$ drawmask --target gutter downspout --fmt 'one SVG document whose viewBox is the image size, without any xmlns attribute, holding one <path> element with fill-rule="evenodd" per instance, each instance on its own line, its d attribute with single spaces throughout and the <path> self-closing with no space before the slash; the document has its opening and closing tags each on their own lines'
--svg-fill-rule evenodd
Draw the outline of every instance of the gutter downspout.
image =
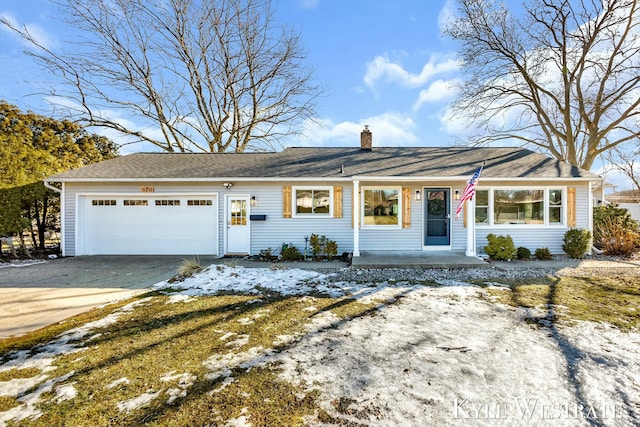
<svg viewBox="0 0 640 427">
<path fill-rule="evenodd" d="M 52 190 L 57 192 L 60 194 L 62 194 L 62 189 L 56 187 L 50 184 L 50 182 L 45 180 L 46 181 L 43 181 L 45 187 Z"/>
</svg>

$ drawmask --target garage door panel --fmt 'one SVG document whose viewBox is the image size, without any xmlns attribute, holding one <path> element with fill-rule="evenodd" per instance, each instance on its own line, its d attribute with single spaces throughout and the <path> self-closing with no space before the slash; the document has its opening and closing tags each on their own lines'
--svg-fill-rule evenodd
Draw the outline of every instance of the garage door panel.
<svg viewBox="0 0 640 427">
<path fill-rule="evenodd" d="M 193 196 L 150 197 L 141 198 L 125 197 L 116 197 L 100 198 L 110 201 L 99 205 L 95 203 L 99 198 L 85 196 L 83 230 L 84 254 L 217 254 L 217 198 L 212 196 L 199 196 L 198 200 L 208 200 L 210 204 L 193 205 Z M 115 206 L 111 204 L 110 200 L 116 200 Z"/>
</svg>

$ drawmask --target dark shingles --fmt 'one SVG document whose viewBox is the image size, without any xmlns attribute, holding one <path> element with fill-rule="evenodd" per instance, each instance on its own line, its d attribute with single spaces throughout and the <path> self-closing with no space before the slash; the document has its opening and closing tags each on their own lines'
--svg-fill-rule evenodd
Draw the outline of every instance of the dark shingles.
<svg viewBox="0 0 640 427">
<path fill-rule="evenodd" d="M 346 178 L 354 176 L 368 177 L 466 177 L 472 175 L 482 162 L 486 161 L 483 178 L 575 178 L 579 177 L 599 179 L 597 175 L 529 150 L 518 148 L 403 147 L 385 148 L 375 148 L 369 151 L 358 148 L 327 148 L 288 148 L 281 152 L 265 153 L 186 154 L 166 153 L 144 153 L 132 154 L 56 175 L 50 178 L 59 181 L 90 179 L 118 180 L 135 179 L 178 179 L 255 178 Z"/>
</svg>

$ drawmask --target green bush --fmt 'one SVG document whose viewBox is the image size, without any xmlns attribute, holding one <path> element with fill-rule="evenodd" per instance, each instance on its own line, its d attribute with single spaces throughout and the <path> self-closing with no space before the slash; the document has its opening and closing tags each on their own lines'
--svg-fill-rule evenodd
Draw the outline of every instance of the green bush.
<svg viewBox="0 0 640 427">
<path fill-rule="evenodd" d="M 614 204 L 602 206 L 594 208 L 593 219 L 593 245 L 610 255 L 628 255 L 634 252 L 640 245 L 640 227 L 638 221 L 633 219 L 627 209 L 621 208 Z"/>
<path fill-rule="evenodd" d="M 518 247 L 517 250 L 517 259 L 522 260 L 529 260 L 531 257 L 531 252 L 528 248 L 524 247 Z"/>
<path fill-rule="evenodd" d="M 325 252 L 327 257 L 331 258 L 337 256 L 338 251 L 338 247 L 337 242 L 336 242 L 332 240 L 327 240 L 326 243 L 326 247 Z"/>
<path fill-rule="evenodd" d="M 324 257 L 330 258 L 336 256 L 338 251 L 338 246 L 336 242 L 327 238 L 323 235 L 319 236 L 316 234 L 312 234 L 309 241 L 311 250 L 313 255 L 316 260 L 320 260 Z"/>
<path fill-rule="evenodd" d="M 281 261 L 300 261 L 304 259 L 303 254 L 296 247 L 291 244 L 283 244 L 281 252 Z"/>
<path fill-rule="evenodd" d="M 583 258 L 585 254 L 590 246 L 591 238 L 591 234 L 589 230 L 579 229 L 570 229 L 565 234 L 563 240 L 564 243 L 562 247 L 565 253 L 572 258 L 577 259 Z"/>
<path fill-rule="evenodd" d="M 546 247 L 542 247 L 544 248 L 539 248 L 535 250 L 535 257 L 539 260 L 551 260 L 552 256 L 550 250 Z"/>
<path fill-rule="evenodd" d="M 509 235 L 504 236 L 500 235 L 497 236 L 490 232 L 487 236 L 488 245 L 484 247 L 485 253 L 495 260 L 510 260 L 516 257 L 517 251 L 512 239 Z"/>
<path fill-rule="evenodd" d="M 269 247 L 270 248 L 262 249 L 259 254 L 259 258 L 260 260 L 269 261 L 273 261 L 275 257 L 273 256 L 273 252 L 271 248 Z"/>
</svg>

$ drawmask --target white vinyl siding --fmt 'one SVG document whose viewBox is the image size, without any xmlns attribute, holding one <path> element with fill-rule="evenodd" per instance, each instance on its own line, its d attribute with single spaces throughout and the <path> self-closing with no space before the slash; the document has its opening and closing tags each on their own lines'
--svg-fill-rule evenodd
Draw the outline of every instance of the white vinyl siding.
<svg viewBox="0 0 640 427">
<path fill-rule="evenodd" d="M 342 186 L 342 198 L 343 210 L 341 218 L 335 218 L 331 215 L 312 215 L 311 218 L 305 215 L 298 216 L 294 215 L 290 218 L 283 218 L 283 185 L 291 185 L 291 183 L 281 183 L 270 185 L 235 184 L 240 188 L 238 191 L 256 196 L 256 206 L 251 208 L 251 214 L 266 215 L 266 221 L 252 221 L 251 254 L 259 254 L 262 249 L 270 248 L 278 255 L 283 243 L 292 244 L 303 252 L 305 247 L 305 236 L 309 236 L 313 233 L 320 235 L 324 235 L 329 239 L 336 241 L 338 245 L 338 254 L 353 251 L 353 229 L 351 225 L 351 205 L 352 189 L 348 184 L 341 182 L 333 182 L 316 185 L 306 182 L 301 182 L 291 186 L 295 188 L 303 187 L 310 188 L 331 188 L 335 185 Z M 295 198 L 292 207 L 295 211 Z M 292 197 L 296 193 L 292 190 Z"/>
</svg>

